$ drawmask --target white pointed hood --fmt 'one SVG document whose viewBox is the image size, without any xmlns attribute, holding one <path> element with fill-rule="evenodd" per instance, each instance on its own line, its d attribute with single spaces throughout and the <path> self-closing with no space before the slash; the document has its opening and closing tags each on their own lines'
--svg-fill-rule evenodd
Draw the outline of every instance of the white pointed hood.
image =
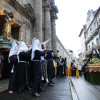
<svg viewBox="0 0 100 100">
<path fill-rule="evenodd" d="M 41 48 L 41 44 L 39 40 L 40 39 L 34 38 L 32 40 L 32 52 L 31 59 L 32 61 L 35 55 L 34 51 L 35 53 L 35 50 L 43 51 L 42 46 Z"/>
<path fill-rule="evenodd" d="M 18 54 L 21 52 L 27 52 L 28 50 L 28 48 L 26 44 L 24 43 L 26 42 L 20 41 L 19 40 L 19 45 Z"/>
<path fill-rule="evenodd" d="M 46 40 L 46 41 L 41 44 L 44 45 L 45 45 L 51 40 L 50 39 Z"/>
<path fill-rule="evenodd" d="M 18 45 L 17 44 L 13 42 L 9 53 L 9 57 L 13 55 L 17 55 L 16 54 L 18 50 Z"/>
</svg>

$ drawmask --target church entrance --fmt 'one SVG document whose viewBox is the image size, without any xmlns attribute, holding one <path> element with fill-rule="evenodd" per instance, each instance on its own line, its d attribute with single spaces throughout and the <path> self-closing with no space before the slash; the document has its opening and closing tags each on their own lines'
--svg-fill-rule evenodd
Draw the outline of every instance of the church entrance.
<svg viewBox="0 0 100 100">
<path fill-rule="evenodd" d="M 9 28 L 5 29 L 5 24 L 6 22 L 4 13 L 3 12 L 4 10 L 1 6 L 0 8 L 0 92 L 7 90 L 8 88 L 9 79 L 10 75 L 11 67 L 8 61 L 8 57 L 11 45 L 10 46 L 9 41 L 7 42 L 4 41 L 4 37 L 2 40 L 2 38 L 6 32 L 8 35 L 7 31 L 10 31 L 8 32 L 12 35 L 10 36 L 14 38 L 12 39 L 19 40 L 19 30 L 20 26 L 15 22 L 14 21 L 11 23 Z M 2 44 L 3 41 L 4 44 Z"/>
<path fill-rule="evenodd" d="M 5 42 L 1 40 L 0 41 L 0 81 L 5 79 L 9 79 L 10 73 L 10 69 L 11 71 L 10 65 L 8 61 L 8 57 L 10 49 L 10 43 L 9 45 Z M 19 30 L 20 26 L 16 23 L 14 21 L 12 25 L 11 23 L 11 31 L 10 29 L 11 33 L 11 37 L 13 37 L 13 39 L 18 40 L 19 40 Z M 5 23 L 6 22 L 4 17 L 6 16 L 4 15 L 0 15 L 0 37 L 2 37 L 5 32 L 3 31 L 5 31 L 4 27 Z M 4 44 L 1 43 L 4 42 Z"/>
<path fill-rule="evenodd" d="M 8 62 L 8 57 L 10 49 L 11 48 L 0 48 L 0 79 L 8 79 L 9 78 L 10 70 L 11 70 L 10 66 Z M 13 24 L 12 26 L 11 33 L 12 37 L 17 40 L 19 39 L 19 26 L 17 24 Z"/>
<path fill-rule="evenodd" d="M 19 40 L 19 30 L 20 26 L 18 24 L 14 23 L 11 27 L 11 35 L 15 40 Z"/>
</svg>

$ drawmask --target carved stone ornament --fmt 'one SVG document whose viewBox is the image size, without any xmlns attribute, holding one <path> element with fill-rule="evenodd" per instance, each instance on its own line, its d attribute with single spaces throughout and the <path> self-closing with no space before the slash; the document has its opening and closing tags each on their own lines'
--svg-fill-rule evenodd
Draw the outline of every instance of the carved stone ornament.
<svg viewBox="0 0 100 100">
<path fill-rule="evenodd" d="M 33 17 L 35 16 L 33 9 L 30 3 L 26 4 L 25 3 L 24 7 L 28 14 Z"/>
</svg>

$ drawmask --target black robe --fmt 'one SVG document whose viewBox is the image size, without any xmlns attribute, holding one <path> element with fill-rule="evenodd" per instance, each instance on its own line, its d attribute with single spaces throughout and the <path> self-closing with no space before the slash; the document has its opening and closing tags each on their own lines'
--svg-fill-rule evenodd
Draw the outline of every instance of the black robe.
<svg viewBox="0 0 100 100">
<path fill-rule="evenodd" d="M 9 57 L 11 69 L 10 73 L 9 84 L 8 89 L 9 91 L 13 91 L 17 89 L 17 84 L 18 70 L 18 60 L 17 55 L 13 55 Z"/>
<path fill-rule="evenodd" d="M 47 54 L 46 59 L 48 60 L 47 63 L 47 69 L 48 79 L 51 78 L 51 79 L 55 77 L 55 69 L 53 63 L 53 59 L 56 57 L 52 55 L 53 50 L 49 50 L 48 52 L 47 50 Z"/>
<path fill-rule="evenodd" d="M 60 58 L 58 59 L 57 70 L 57 77 L 62 77 L 63 76 L 64 66 L 64 62 L 62 58 Z"/>
<path fill-rule="evenodd" d="M 19 61 L 20 59 L 19 63 L 19 67 L 18 72 L 19 70 L 18 79 L 18 90 L 21 89 L 21 90 L 25 88 L 25 86 L 29 85 L 29 73 L 30 75 L 29 70 L 30 70 L 29 63 L 30 55 L 29 57 L 29 52 L 20 52 L 19 55 Z"/>
<path fill-rule="evenodd" d="M 76 76 L 76 68 L 73 63 L 71 63 L 72 75 L 72 76 Z"/>
<path fill-rule="evenodd" d="M 56 76 L 59 77 L 60 77 L 60 62 L 58 58 L 57 65 L 57 71 Z"/>
<path fill-rule="evenodd" d="M 33 60 L 31 64 L 31 65 L 33 68 L 33 75 L 34 73 L 33 77 L 34 75 L 33 80 L 33 85 L 34 91 L 38 91 L 39 90 L 41 86 L 42 73 L 41 66 L 42 68 L 41 56 L 45 56 L 45 51 L 41 51 L 37 50 L 36 49 L 34 59 Z"/>
<path fill-rule="evenodd" d="M 66 60 L 64 60 L 64 76 L 66 76 L 66 69 L 67 65 Z"/>
<path fill-rule="evenodd" d="M 60 74 L 61 78 L 63 76 L 64 68 L 64 62 L 62 57 L 60 68 L 60 70 L 61 76 Z"/>
</svg>

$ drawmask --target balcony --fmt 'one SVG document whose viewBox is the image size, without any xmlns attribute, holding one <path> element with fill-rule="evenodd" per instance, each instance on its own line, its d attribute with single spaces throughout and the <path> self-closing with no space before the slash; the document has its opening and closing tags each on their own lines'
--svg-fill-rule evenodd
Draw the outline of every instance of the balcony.
<svg viewBox="0 0 100 100">
<path fill-rule="evenodd" d="M 97 27 L 86 40 L 85 39 L 85 44 L 87 44 L 98 34 L 98 30 L 96 30 L 100 27 Z"/>
<path fill-rule="evenodd" d="M 89 51 L 88 49 L 85 53 L 85 56 L 88 57 L 92 50 L 91 48 Z"/>
<path fill-rule="evenodd" d="M 99 51 L 100 54 L 100 43 L 98 43 L 95 45 L 87 51 L 85 52 L 85 56 L 88 57 L 91 52 L 94 48 Z"/>
</svg>

